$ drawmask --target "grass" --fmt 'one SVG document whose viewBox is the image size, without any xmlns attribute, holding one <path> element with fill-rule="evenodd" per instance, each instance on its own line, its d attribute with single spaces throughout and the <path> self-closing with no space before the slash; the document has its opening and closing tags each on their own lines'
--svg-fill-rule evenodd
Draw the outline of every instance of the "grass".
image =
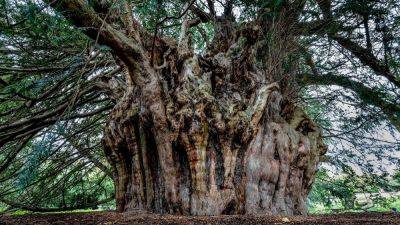
<svg viewBox="0 0 400 225">
<path fill-rule="evenodd" d="M 392 210 L 392 208 L 397 208 L 395 209 L 400 210 L 400 198 L 396 198 L 396 199 L 392 198 L 394 199 L 388 199 L 385 201 L 380 202 L 375 204 L 373 207 L 366 209 L 357 208 L 353 209 L 345 209 L 341 203 L 333 204 L 334 205 L 328 207 L 321 204 L 316 204 L 310 206 L 309 211 L 310 215 L 329 214 L 341 212 L 366 212 L 364 211 L 371 212 L 388 212 Z"/>
</svg>

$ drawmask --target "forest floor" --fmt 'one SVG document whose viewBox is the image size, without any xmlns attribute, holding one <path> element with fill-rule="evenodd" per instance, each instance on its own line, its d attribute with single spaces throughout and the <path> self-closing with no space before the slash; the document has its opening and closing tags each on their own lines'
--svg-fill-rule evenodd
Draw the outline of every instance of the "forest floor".
<svg viewBox="0 0 400 225">
<path fill-rule="evenodd" d="M 92 212 L 88 213 L 65 213 L 43 214 L 30 214 L 18 216 L 4 215 L 0 215 L 0 225 L 20 225 L 24 224 L 41 225 L 47 225 L 51 224 L 58 225 L 120 225 L 194 225 L 209 225 L 213 224 L 224 225 L 299 225 L 387 225 L 400 225 L 400 214 L 371 212 L 367 213 L 350 213 L 314 216 L 301 217 L 303 216 L 287 217 L 263 216 L 219 216 L 205 217 L 201 216 L 195 217 L 182 216 L 160 215 L 137 213 L 125 213 L 121 214 L 112 212 Z"/>
</svg>

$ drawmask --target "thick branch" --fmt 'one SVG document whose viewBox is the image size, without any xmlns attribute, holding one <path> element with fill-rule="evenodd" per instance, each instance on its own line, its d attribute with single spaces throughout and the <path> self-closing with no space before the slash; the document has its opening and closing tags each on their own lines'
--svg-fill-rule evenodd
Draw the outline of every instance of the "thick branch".
<svg viewBox="0 0 400 225">
<path fill-rule="evenodd" d="M 378 91 L 368 87 L 361 83 L 353 80 L 347 77 L 340 76 L 332 74 L 320 75 L 317 76 L 309 74 L 302 74 L 300 77 L 301 81 L 306 85 L 337 85 L 342 87 L 353 91 L 366 103 L 374 106 L 379 108 L 386 116 L 392 124 L 400 131 L 400 106 L 394 103 L 390 103 L 384 99 L 384 94 Z"/>
<path fill-rule="evenodd" d="M 211 15 L 214 17 L 216 16 L 215 8 L 214 5 L 214 1 L 210 0 L 207 0 L 207 4 Z"/>
<path fill-rule="evenodd" d="M 7 199 L 1 198 L 0 201 L 14 208 L 16 208 L 30 211 L 35 212 L 49 212 L 68 211 L 82 209 L 90 208 L 99 205 L 112 201 L 115 197 L 109 197 L 109 198 L 91 203 L 88 203 L 75 206 L 58 208 L 45 208 L 27 205 L 12 201 Z"/>
<path fill-rule="evenodd" d="M 331 0 L 316 0 L 316 1 L 320 8 L 322 12 L 325 19 L 329 19 L 332 18 L 331 5 Z"/>
<path fill-rule="evenodd" d="M 336 41 L 338 43 L 344 48 L 348 50 L 352 53 L 365 65 L 369 67 L 376 73 L 386 78 L 395 85 L 400 88 L 400 79 L 394 76 L 388 68 L 367 49 L 362 47 L 349 39 L 342 37 L 338 35 L 330 35 L 330 37 Z"/>
<path fill-rule="evenodd" d="M 191 10 L 201 21 L 201 22 L 205 23 L 212 19 L 214 16 L 209 14 L 209 13 L 204 12 L 203 10 L 193 5 L 191 8 Z"/>
<path fill-rule="evenodd" d="M 331 0 L 317 0 L 317 3 L 322 11 L 324 20 L 316 22 L 314 26 L 310 26 L 311 30 L 313 30 L 317 33 L 328 34 L 328 36 L 337 42 L 341 46 L 349 51 L 359 59 L 364 65 L 369 67 L 377 74 L 386 78 L 391 82 L 398 87 L 400 87 L 400 79 L 396 77 L 393 73 L 391 73 L 390 69 L 386 66 L 377 58 L 373 54 L 369 49 L 361 46 L 348 38 L 343 37 L 337 34 L 337 29 L 339 25 L 336 21 L 334 21 L 332 17 Z M 330 24 L 330 26 L 327 25 Z"/>
<path fill-rule="evenodd" d="M 224 16 L 227 16 L 228 17 L 232 16 L 233 2 L 233 0 L 227 0 L 227 1 L 224 8 Z"/>
<path fill-rule="evenodd" d="M 109 24 L 100 18 L 100 16 L 88 5 L 81 0 L 58 1 L 54 2 L 49 0 L 45 0 L 45 2 L 58 11 L 67 18 L 71 20 L 76 27 L 84 28 L 84 33 L 94 40 L 96 40 L 101 44 L 109 46 L 115 53 L 118 57 L 128 65 L 135 65 L 135 63 L 144 59 L 144 57 L 140 41 L 139 35 L 134 36 L 136 40 L 134 40 L 128 37 L 123 33 L 115 29 Z"/>
<path fill-rule="evenodd" d="M 91 87 L 86 90 L 81 91 L 76 94 L 76 95 L 72 97 L 71 101 L 66 101 L 62 104 L 58 106 L 54 109 L 46 111 L 42 114 L 26 118 L 24 118 L 12 123 L 8 123 L 2 124 L 0 126 L 0 133 L 3 132 L 8 132 L 10 129 L 17 128 L 21 127 L 25 125 L 31 124 L 38 121 L 42 121 L 46 119 L 63 113 L 71 104 L 74 100 L 73 98 L 74 97 L 76 99 L 82 96 L 83 95 L 88 93 L 93 90 L 93 87 Z"/>
<path fill-rule="evenodd" d="M 90 151 L 90 148 L 83 148 L 77 143 L 75 139 L 77 137 L 66 137 L 66 138 L 71 145 L 76 149 L 81 156 L 87 159 L 91 162 L 98 168 L 108 176 L 111 178 L 115 177 L 114 176 L 111 170 L 105 165 L 92 155 Z"/>
<path fill-rule="evenodd" d="M 30 135 L 23 138 L 24 139 L 19 141 L 21 142 L 19 144 L 11 154 L 9 154 L 5 160 L 5 162 L 0 165 L 0 174 L 4 172 L 12 162 L 14 159 L 19 153 L 26 145 L 36 133 L 34 133 Z"/>
</svg>

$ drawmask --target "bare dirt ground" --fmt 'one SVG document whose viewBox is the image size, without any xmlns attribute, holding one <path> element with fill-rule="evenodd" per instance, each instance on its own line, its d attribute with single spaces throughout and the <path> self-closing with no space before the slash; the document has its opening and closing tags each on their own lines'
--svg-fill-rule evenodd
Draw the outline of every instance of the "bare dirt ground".
<svg viewBox="0 0 400 225">
<path fill-rule="evenodd" d="M 159 215 L 136 213 L 126 213 L 122 214 L 111 212 L 92 212 L 90 213 L 78 213 L 56 214 L 32 214 L 20 216 L 14 216 L 4 215 L 0 216 L 0 225 L 20 225 L 24 224 L 35 225 L 47 225 L 51 224 L 58 225 L 109 225 L 183 225 L 209 225 L 214 224 L 223 225 L 315 225 L 400 225 L 400 214 L 388 213 L 351 213 L 317 216 L 300 217 L 302 216 L 290 217 L 252 216 L 240 216 L 238 215 L 232 216 L 198 217 Z"/>
</svg>

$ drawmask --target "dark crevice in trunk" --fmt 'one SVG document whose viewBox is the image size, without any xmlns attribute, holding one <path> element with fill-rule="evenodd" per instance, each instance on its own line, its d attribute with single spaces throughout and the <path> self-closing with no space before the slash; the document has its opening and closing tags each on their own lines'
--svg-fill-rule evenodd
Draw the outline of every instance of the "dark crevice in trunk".
<svg viewBox="0 0 400 225">
<path fill-rule="evenodd" d="M 318 168 L 319 156 L 325 153 L 321 131 L 303 111 L 292 103 L 295 85 L 291 79 L 297 68 L 296 60 L 292 54 L 296 42 L 286 35 L 283 24 L 270 24 L 268 30 L 277 31 L 264 43 L 255 42 L 261 32 L 266 32 L 257 24 L 251 24 L 238 30 L 231 21 L 219 17 L 215 41 L 211 44 L 213 51 L 201 57 L 187 50 L 181 42 L 166 58 L 165 68 L 155 69 L 145 63 L 139 67 L 144 71 L 136 71 L 143 79 L 143 83 L 130 88 L 113 110 L 106 127 L 103 142 L 108 159 L 118 175 L 115 181 L 118 211 L 143 210 L 159 213 L 202 215 L 241 214 L 307 214 L 306 199 Z"/>
<path fill-rule="evenodd" d="M 154 209 L 155 212 L 160 211 L 158 212 L 163 213 L 162 208 L 163 210 L 162 203 L 163 195 L 161 191 L 160 190 L 162 186 L 160 178 L 160 171 L 159 162 L 158 164 L 159 159 L 157 149 L 156 142 L 154 138 L 150 128 L 146 127 L 144 129 L 146 139 L 147 147 L 147 158 L 150 171 L 152 185 L 153 199 L 147 199 L 152 203 L 148 205 L 152 208 L 149 210 Z"/>
</svg>

